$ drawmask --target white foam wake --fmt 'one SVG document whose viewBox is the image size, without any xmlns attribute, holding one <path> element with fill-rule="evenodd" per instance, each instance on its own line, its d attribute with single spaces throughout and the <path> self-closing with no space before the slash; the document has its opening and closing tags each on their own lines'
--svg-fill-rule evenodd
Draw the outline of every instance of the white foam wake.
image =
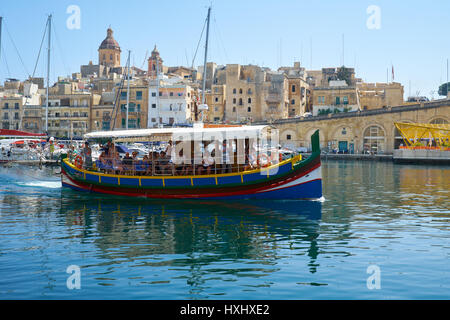
<svg viewBox="0 0 450 320">
<path fill-rule="evenodd" d="M 31 187 L 40 187 L 54 189 L 61 188 L 61 186 L 62 186 L 60 181 L 32 181 L 34 182 L 29 182 L 21 183 L 21 185 Z"/>
</svg>

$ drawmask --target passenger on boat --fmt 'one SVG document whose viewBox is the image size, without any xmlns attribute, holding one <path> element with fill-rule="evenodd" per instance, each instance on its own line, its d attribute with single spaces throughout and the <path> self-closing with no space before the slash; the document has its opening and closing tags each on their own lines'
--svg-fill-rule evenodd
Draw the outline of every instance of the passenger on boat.
<svg viewBox="0 0 450 320">
<path fill-rule="evenodd" d="M 159 161 L 160 160 L 158 151 L 157 153 L 156 151 L 152 152 L 152 175 L 157 174 L 161 174 L 161 169 Z"/>
<path fill-rule="evenodd" d="M 170 160 L 165 151 L 161 151 L 159 155 L 159 167 L 161 174 L 169 174 L 170 169 L 171 167 L 171 163 L 169 163 Z"/>
<path fill-rule="evenodd" d="M 70 162 L 73 162 L 75 158 L 77 152 L 76 151 L 74 146 L 72 145 L 70 145 L 68 152 L 68 158 Z"/>
<path fill-rule="evenodd" d="M 129 152 L 127 152 L 122 160 L 122 167 L 123 169 L 126 174 L 130 174 L 132 170 L 133 163 L 133 159 L 130 155 Z"/>
<path fill-rule="evenodd" d="M 121 161 L 119 153 L 117 151 L 112 155 L 111 162 L 111 173 L 114 174 L 122 174 L 123 172 L 123 168 L 122 161 Z M 110 151 L 111 153 L 113 152 L 111 151 Z"/>
<path fill-rule="evenodd" d="M 82 155 L 84 158 L 84 167 L 88 169 L 90 169 L 92 166 L 92 151 L 89 145 L 89 142 L 86 141 L 84 147 L 82 151 Z"/>
<path fill-rule="evenodd" d="M 132 171 L 133 171 L 132 173 L 133 175 L 136 174 L 138 167 L 138 165 L 140 165 L 139 161 L 140 161 L 137 157 L 138 153 L 137 151 L 133 151 L 132 154 Z"/>
</svg>

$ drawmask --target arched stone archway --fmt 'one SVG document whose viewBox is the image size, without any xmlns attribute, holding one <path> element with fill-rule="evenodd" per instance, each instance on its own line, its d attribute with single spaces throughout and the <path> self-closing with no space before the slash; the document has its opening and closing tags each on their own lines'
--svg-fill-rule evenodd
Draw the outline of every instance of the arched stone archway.
<svg viewBox="0 0 450 320">
<path fill-rule="evenodd" d="M 386 146 L 387 141 L 386 130 L 379 124 L 373 123 L 363 129 L 363 144 L 362 149 L 364 153 L 379 154 L 385 152 L 387 145 Z"/>
<path fill-rule="evenodd" d="M 316 131 L 317 130 L 319 130 L 319 133 L 320 147 L 322 150 L 327 148 L 329 146 L 327 145 L 326 144 L 326 137 L 325 133 L 323 129 L 319 127 L 315 127 L 317 128 L 311 128 L 307 130 L 305 135 L 304 138 L 305 144 L 304 146 L 310 151 L 312 150 L 311 137 Z"/>
<path fill-rule="evenodd" d="M 281 132 L 279 136 L 280 143 L 281 145 L 289 148 L 293 148 L 301 146 L 301 142 L 298 137 L 296 131 L 293 129 L 286 129 Z"/>
<path fill-rule="evenodd" d="M 400 132 L 394 124 L 393 129 L 393 136 L 394 144 L 393 149 L 400 149 L 398 148 L 402 145 L 404 145 L 403 137 Z M 412 120 L 406 119 L 401 121 L 403 123 L 414 123 L 414 121 Z"/>
<path fill-rule="evenodd" d="M 445 118 L 447 117 L 441 116 L 438 116 L 431 118 L 429 122 L 431 124 L 448 124 L 449 122 L 449 120 Z"/>
<path fill-rule="evenodd" d="M 355 153 L 355 130 L 349 125 L 341 125 L 332 132 L 329 137 L 329 143 L 331 146 L 331 150 L 336 153 Z"/>
</svg>

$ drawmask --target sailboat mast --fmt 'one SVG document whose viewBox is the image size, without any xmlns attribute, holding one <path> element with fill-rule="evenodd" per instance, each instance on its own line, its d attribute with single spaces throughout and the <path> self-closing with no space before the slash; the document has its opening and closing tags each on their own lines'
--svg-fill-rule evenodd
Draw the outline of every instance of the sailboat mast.
<svg viewBox="0 0 450 320">
<path fill-rule="evenodd" d="M 131 51 L 129 49 L 128 53 L 127 68 L 127 93 L 126 112 L 126 128 L 128 131 L 128 125 L 129 109 L 129 105 L 130 87 L 130 55 Z"/>
<path fill-rule="evenodd" d="M 2 40 L 2 23 L 3 17 L 0 16 L 0 62 L 1 60 L 1 56 Z"/>
<path fill-rule="evenodd" d="M 49 94 L 49 89 L 50 81 L 49 83 L 50 67 L 50 63 L 51 43 L 51 23 L 52 15 L 49 15 L 48 20 L 48 49 L 47 68 L 47 84 L 46 97 L 45 116 L 45 131 L 48 132 L 48 114 Z"/>
<path fill-rule="evenodd" d="M 208 8 L 207 22 L 206 39 L 205 48 L 204 65 L 203 76 L 202 95 L 202 104 L 205 104 L 205 100 L 206 80 L 206 71 L 207 61 L 208 45 L 209 31 L 210 17 L 211 7 Z"/>
</svg>

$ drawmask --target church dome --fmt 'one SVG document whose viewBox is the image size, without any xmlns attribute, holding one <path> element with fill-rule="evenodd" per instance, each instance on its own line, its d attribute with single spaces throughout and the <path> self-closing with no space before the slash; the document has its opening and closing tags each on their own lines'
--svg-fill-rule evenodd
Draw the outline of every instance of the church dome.
<svg viewBox="0 0 450 320">
<path fill-rule="evenodd" d="M 104 39 L 99 48 L 99 50 L 102 49 L 110 49 L 119 50 L 120 52 L 120 47 L 117 41 L 114 39 L 113 34 L 113 30 L 110 28 L 108 28 L 107 33 L 107 37 Z"/>
</svg>

